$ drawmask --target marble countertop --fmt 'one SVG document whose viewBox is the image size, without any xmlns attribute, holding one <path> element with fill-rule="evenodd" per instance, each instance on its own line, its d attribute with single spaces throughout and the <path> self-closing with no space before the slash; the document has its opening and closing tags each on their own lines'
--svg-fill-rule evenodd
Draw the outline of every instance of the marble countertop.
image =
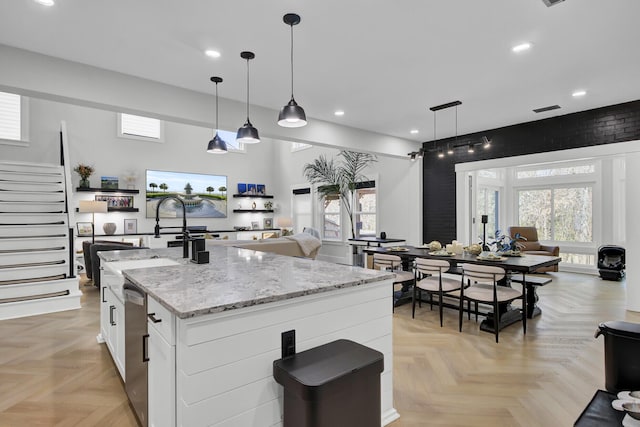
<svg viewBox="0 0 640 427">
<path fill-rule="evenodd" d="M 225 246 L 209 247 L 211 263 L 198 265 L 181 258 L 183 248 L 150 249 L 101 252 L 100 257 L 105 262 L 155 258 L 168 258 L 178 261 L 179 265 L 123 270 L 121 274 L 140 287 L 179 318 L 186 318 L 261 304 L 380 281 L 394 277 L 393 273 L 348 266 L 303 258 L 299 258 Z"/>
</svg>

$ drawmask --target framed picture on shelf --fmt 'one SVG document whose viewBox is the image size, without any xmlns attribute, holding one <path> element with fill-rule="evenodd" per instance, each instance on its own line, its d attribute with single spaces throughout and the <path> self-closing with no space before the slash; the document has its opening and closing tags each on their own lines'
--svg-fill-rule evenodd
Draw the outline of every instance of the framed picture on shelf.
<svg viewBox="0 0 640 427">
<path fill-rule="evenodd" d="M 278 233 L 276 232 L 263 232 L 261 238 L 264 239 L 272 238 L 276 238 L 278 237 Z"/>
<path fill-rule="evenodd" d="M 118 177 L 106 176 L 102 176 L 101 179 L 101 188 L 104 189 L 118 189 Z"/>
<path fill-rule="evenodd" d="M 133 208 L 134 196 L 115 196 L 99 195 L 95 195 L 95 201 L 106 201 L 108 207 L 115 208 Z"/>
<path fill-rule="evenodd" d="M 256 194 L 256 184 L 247 184 L 247 193 L 252 194 Z"/>
<path fill-rule="evenodd" d="M 265 195 L 266 193 L 266 189 L 264 184 L 257 184 L 256 188 L 257 194 L 261 195 Z"/>
<path fill-rule="evenodd" d="M 238 194 L 242 194 L 246 193 L 247 189 L 247 184 L 245 183 L 239 183 L 237 184 L 238 188 Z"/>
<path fill-rule="evenodd" d="M 92 223 L 90 222 L 78 222 L 76 223 L 77 227 L 77 232 L 79 237 L 88 236 L 92 236 Z"/>
<path fill-rule="evenodd" d="M 124 219 L 124 234 L 137 234 L 137 219 Z"/>
<path fill-rule="evenodd" d="M 273 228 L 273 218 L 264 218 L 263 221 L 263 228 L 265 229 L 269 229 Z"/>
<path fill-rule="evenodd" d="M 252 229 L 257 230 L 255 229 L 260 229 L 260 226 L 258 221 L 252 221 L 251 223 Z"/>
</svg>

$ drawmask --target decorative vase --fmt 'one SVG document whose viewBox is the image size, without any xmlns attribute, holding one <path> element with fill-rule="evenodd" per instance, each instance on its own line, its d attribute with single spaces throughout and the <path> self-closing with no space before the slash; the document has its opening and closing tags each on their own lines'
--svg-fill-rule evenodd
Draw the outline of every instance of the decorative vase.
<svg viewBox="0 0 640 427">
<path fill-rule="evenodd" d="M 252 209 L 254 209 L 255 210 L 257 206 L 255 202 L 253 202 L 252 205 Z"/>
<path fill-rule="evenodd" d="M 88 178 L 81 178 L 80 182 L 79 183 L 79 187 L 82 188 L 90 188 L 90 182 Z"/>
<path fill-rule="evenodd" d="M 111 223 L 109 222 L 103 224 L 103 229 L 106 235 L 113 235 L 115 232 L 117 227 L 115 223 Z"/>
</svg>

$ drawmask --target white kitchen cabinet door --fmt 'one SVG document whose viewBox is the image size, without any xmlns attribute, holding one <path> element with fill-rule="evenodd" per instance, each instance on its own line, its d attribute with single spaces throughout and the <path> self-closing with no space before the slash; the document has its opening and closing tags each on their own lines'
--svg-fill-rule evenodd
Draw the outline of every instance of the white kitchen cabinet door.
<svg viewBox="0 0 640 427">
<path fill-rule="evenodd" d="M 148 322 L 148 383 L 148 425 L 151 427 L 176 426 L 176 417 L 175 413 L 176 403 L 175 393 L 176 387 L 176 365 L 175 346 L 170 344 L 165 340 L 154 326 L 152 322 Z"/>
</svg>

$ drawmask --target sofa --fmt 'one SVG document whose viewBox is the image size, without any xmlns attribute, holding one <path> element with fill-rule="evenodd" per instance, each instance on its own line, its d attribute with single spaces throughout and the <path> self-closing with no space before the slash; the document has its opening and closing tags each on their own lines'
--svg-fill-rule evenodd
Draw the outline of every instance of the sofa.
<svg viewBox="0 0 640 427">
<path fill-rule="evenodd" d="M 97 241 L 93 243 L 89 241 L 83 241 L 82 246 L 85 265 L 85 270 L 87 278 L 93 281 L 94 286 L 100 287 L 100 259 L 97 254 L 100 251 L 127 250 L 138 249 L 144 249 L 143 247 L 135 246 L 131 243 L 127 242 L 107 241 Z"/>
<path fill-rule="evenodd" d="M 527 240 L 517 240 L 517 245 L 521 251 L 527 254 L 553 256 L 559 256 L 559 246 L 544 245 L 539 242 L 537 230 L 535 227 L 525 226 L 513 226 L 508 228 L 508 232 L 513 240 L 518 233 Z M 541 272 L 558 272 L 558 264 L 548 267 L 543 267 L 536 270 L 536 273 Z"/>
<path fill-rule="evenodd" d="M 294 236 L 287 236 L 287 237 L 263 239 L 257 240 L 223 240 L 205 239 L 205 246 L 215 246 L 219 245 L 230 246 L 258 251 L 274 253 L 281 255 L 306 258 L 315 259 L 319 250 L 319 246 L 311 251 L 307 250 L 306 252 L 299 242 L 293 239 Z"/>
</svg>

